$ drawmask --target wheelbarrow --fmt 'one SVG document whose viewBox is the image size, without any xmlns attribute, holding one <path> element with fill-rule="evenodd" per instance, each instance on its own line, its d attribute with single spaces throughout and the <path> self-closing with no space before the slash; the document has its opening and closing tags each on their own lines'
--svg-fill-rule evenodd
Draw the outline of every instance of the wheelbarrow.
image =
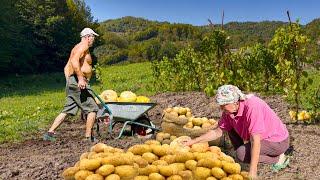
<svg viewBox="0 0 320 180">
<path fill-rule="evenodd" d="M 131 136 L 138 132 L 142 129 L 152 129 L 152 132 L 160 130 L 155 127 L 147 115 L 147 112 L 151 109 L 156 106 L 156 103 L 147 103 L 125 102 L 105 102 L 90 88 L 88 88 L 101 103 L 102 109 L 98 111 L 97 115 L 97 119 L 102 118 L 109 117 L 109 124 L 108 133 L 112 134 L 114 128 L 116 124 L 123 124 L 119 134 L 115 139 L 120 139 L 123 134 L 127 127 L 127 126 L 131 126 Z M 99 130 L 99 123 L 97 123 L 97 133 Z"/>
</svg>

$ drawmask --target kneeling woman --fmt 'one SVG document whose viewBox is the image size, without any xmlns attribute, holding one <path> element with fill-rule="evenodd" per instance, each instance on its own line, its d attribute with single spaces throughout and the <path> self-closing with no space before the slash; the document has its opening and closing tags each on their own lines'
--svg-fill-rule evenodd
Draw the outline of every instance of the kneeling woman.
<svg viewBox="0 0 320 180">
<path fill-rule="evenodd" d="M 247 95 L 243 94 L 236 86 L 230 85 L 224 85 L 220 87 L 219 86 L 216 97 L 216 101 L 220 106 L 223 111 L 218 128 L 210 131 L 202 136 L 186 142 L 186 145 L 191 145 L 195 143 L 214 140 L 222 136 L 222 130 L 227 132 L 235 150 L 236 150 L 236 154 L 239 161 L 250 164 L 249 176 L 253 178 L 257 177 L 257 168 L 258 162 L 272 164 L 279 167 L 284 166 L 287 161 L 287 157 L 283 154 L 289 148 L 289 136 L 287 128 L 273 110 L 261 99 L 251 94 Z"/>
</svg>

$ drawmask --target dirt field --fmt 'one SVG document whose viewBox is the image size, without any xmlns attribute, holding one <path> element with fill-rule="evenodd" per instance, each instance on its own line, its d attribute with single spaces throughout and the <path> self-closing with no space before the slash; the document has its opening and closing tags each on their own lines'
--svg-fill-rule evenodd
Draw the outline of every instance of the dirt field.
<svg viewBox="0 0 320 180">
<path fill-rule="evenodd" d="M 79 121 L 66 121 L 58 130 L 58 140 L 54 143 L 50 143 L 42 141 L 42 132 L 39 132 L 35 139 L 30 140 L 17 144 L 4 144 L 0 145 L 0 179 L 6 180 L 9 179 L 30 179 L 34 180 L 43 179 L 62 179 L 60 175 L 63 170 L 67 167 L 72 166 L 77 162 L 81 154 L 89 149 L 91 145 L 82 141 L 84 130 L 84 122 Z M 263 179 L 308 179 L 316 180 L 320 179 L 320 125 L 314 125 L 306 126 L 289 124 L 287 104 L 279 96 L 261 97 L 266 100 L 287 125 L 290 135 L 291 145 L 295 146 L 289 167 L 277 173 L 272 173 L 269 166 L 265 165 L 259 165 L 259 176 Z M 206 97 L 203 93 L 193 92 L 187 92 L 185 93 L 169 93 L 159 94 L 150 98 L 159 104 L 149 112 L 149 116 L 156 125 L 160 126 L 162 109 L 169 106 L 185 106 L 190 107 L 196 116 L 219 117 L 219 111 L 212 98 Z M 134 137 L 125 137 L 119 140 L 113 140 L 109 138 L 103 138 L 101 141 L 114 147 L 125 148 L 144 141 Z M 231 156 L 233 151 L 230 151 Z"/>
</svg>

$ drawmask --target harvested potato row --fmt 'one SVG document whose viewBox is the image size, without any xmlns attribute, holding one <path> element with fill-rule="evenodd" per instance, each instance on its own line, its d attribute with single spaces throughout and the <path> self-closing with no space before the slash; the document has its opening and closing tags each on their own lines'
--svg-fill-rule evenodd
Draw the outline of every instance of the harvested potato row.
<svg viewBox="0 0 320 180">
<path fill-rule="evenodd" d="M 91 147 L 89 152 L 85 152 L 80 156 L 80 160 L 72 167 L 67 168 L 62 172 L 62 177 L 67 180 L 114 180 L 121 179 L 125 180 L 129 179 L 138 180 L 153 179 L 166 180 L 164 179 L 174 180 L 203 179 L 208 180 L 221 179 L 244 180 L 248 179 L 248 172 L 242 171 L 240 164 L 236 163 L 232 157 L 224 154 L 218 146 L 209 146 L 208 143 L 201 143 L 193 144 L 190 149 L 177 143 L 180 139 L 185 139 L 190 137 L 179 137 L 170 145 L 165 144 L 161 145 L 159 141 L 153 140 L 149 140 L 142 144 L 132 146 L 126 151 L 99 143 Z M 171 137 L 170 135 L 163 133 L 161 136 L 166 138 Z"/>
<path fill-rule="evenodd" d="M 218 122 L 214 119 L 209 119 L 206 117 L 190 117 L 189 116 L 188 121 L 183 127 L 183 128 L 190 129 L 194 129 L 209 128 L 217 123 Z"/>
<path fill-rule="evenodd" d="M 157 133 L 156 137 L 156 141 L 157 141 L 161 144 L 168 144 L 168 145 L 174 140 L 178 137 L 176 136 L 171 135 L 168 133 L 160 132 L 158 133 Z"/>
</svg>

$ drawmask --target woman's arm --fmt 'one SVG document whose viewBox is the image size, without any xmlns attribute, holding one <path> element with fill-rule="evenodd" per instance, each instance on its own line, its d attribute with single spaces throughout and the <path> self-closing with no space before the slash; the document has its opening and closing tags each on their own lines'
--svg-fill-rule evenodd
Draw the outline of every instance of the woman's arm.
<svg viewBox="0 0 320 180">
<path fill-rule="evenodd" d="M 193 144 L 202 142 L 206 142 L 210 141 L 215 140 L 222 136 L 222 131 L 219 127 L 213 130 L 208 131 L 205 135 L 204 133 L 203 135 L 189 141 L 185 142 L 185 145 L 190 146 Z"/>
<path fill-rule="evenodd" d="M 254 134 L 256 135 L 252 135 L 251 140 L 251 160 L 250 165 L 249 176 L 252 178 L 256 178 L 257 176 L 257 169 L 259 160 L 261 145 L 260 134 Z"/>
</svg>

